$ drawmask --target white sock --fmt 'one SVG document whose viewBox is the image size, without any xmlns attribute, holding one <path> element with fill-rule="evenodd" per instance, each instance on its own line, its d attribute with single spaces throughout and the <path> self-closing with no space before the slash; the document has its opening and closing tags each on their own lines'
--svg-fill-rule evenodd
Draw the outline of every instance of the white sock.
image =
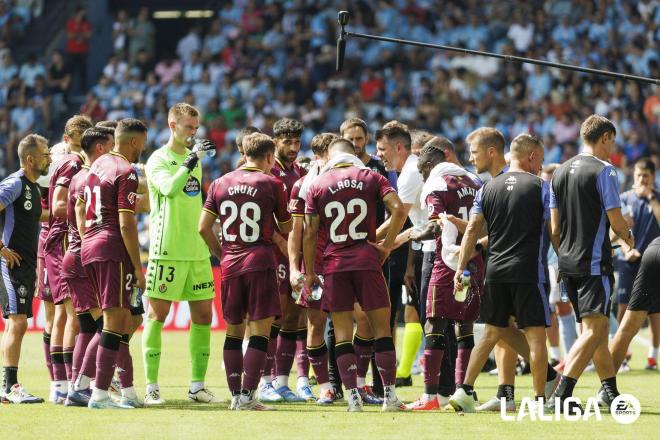
<svg viewBox="0 0 660 440">
<path fill-rule="evenodd" d="M 153 383 L 155 384 L 147 384 L 146 388 L 146 392 L 147 394 L 152 392 L 155 391 L 159 391 L 159 387 L 157 383 Z"/>
<path fill-rule="evenodd" d="M 55 389 L 60 392 L 66 392 L 68 389 L 68 381 L 64 380 L 65 381 L 55 381 L 54 384 Z"/>
<path fill-rule="evenodd" d="M 310 386 L 309 382 L 309 378 L 304 376 L 302 376 L 297 378 L 297 388 L 306 387 L 304 386 L 308 387 Z"/>
<path fill-rule="evenodd" d="M 272 379 L 271 375 L 261 376 L 261 381 L 265 384 L 272 384 Z"/>
<path fill-rule="evenodd" d="M 67 387 L 68 391 L 74 391 L 74 382 L 72 381 L 68 381 L 67 383 Z"/>
<path fill-rule="evenodd" d="M 384 391 L 385 399 L 389 401 L 393 401 L 397 400 L 397 397 L 394 384 L 389 386 L 384 386 Z"/>
<path fill-rule="evenodd" d="M 366 385 L 366 378 L 364 377 L 357 377 L 357 387 L 360 388 L 364 388 Z"/>
<path fill-rule="evenodd" d="M 129 399 L 137 399 L 137 395 L 135 390 L 133 386 L 125 388 L 121 388 L 121 393 L 122 397 L 125 397 Z"/>
<path fill-rule="evenodd" d="M 249 341 L 249 339 L 244 339 L 242 343 L 242 351 L 244 355 L 248 347 Z"/>
<path fill-rule="evenodd" d="M 657 360 L 659 352 L 659 347 L 651 347 L 650 349 L 649 347 L 649 352 L 648 357 L 651 358 L 655 359 Z"/>
<path fill-rule="evenodd" d="M 287 375 L 283 375 L 279 376 L 279 374 L 276 378 L 277 384 L 277 388 L 284 387 L 282 386 L 287 386 L 288 388 L 289 382 L 289 376 Z"/>
<path fill-rule="evenodd" d="M 570 314 L 562 316 L 558 316 L 559 327 L 564 348 L 566 354 L 568 354 L 577 337 L 576 322 L 574 314 L 570 312 Z"/>
<path fill-rule="evenodd" d="M 556 360 L 560 360 L 561 358 L 561 354 L 560 349 L 557 345 L 557 347 L 550 347 L 551 354 L 551 358 Z"/>
<path fill-rule="evenodd" d="M 427 401 L 432 400 L 438 397 L 436 396 L 438 395 L 432 395 L 425 393 L 423 393 L 422 396 L 422 400 Z"/>
<path fill-rule="evenodd" d="M 204 388 L 205 383 L 202 381 L 192 381 L 190 387 L 190 392 L 195 393 Z"/>
<path fill-rule="evenodd" d="M 100 400 L 104 400 L 109 399 L 109 395 L 107 391 L 95 388 L 92 393 L 92 399 L 99 401 Z"/>
<path fill-rule="evenodd" d="M 327 383 L 319 384 L 319 386 L 322 392 L 323 391 L 332 390 L 332 387 L 330 383 L 328 381 Z"/>
</svg>

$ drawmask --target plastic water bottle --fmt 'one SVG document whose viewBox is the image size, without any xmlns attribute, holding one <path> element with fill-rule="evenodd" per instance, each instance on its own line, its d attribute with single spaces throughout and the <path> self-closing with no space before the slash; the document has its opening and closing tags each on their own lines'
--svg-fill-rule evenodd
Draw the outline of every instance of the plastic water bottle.
<svg viewBox="0 0 660 440">
<path fill-rule="evenodd" d="M 292 289 L 291 295 L 295 302 L 297 303 L 300 299 L 302 294 L 303 288 L 304 287 L 300 287 L 298 290 L 294 289 Z M 298 278 L 297 281 L 298 281 L 298 285 L 301 286 L 304 282 L 305 278 L 305 274 L 301 273 Z"/>
<path fill-rule="evenodd" d="M 323 289 L 320 285 L 314 287 L 310 295 L 312 300 L 317 301 L 321 299 L 323 293 Z M 324 279 L 322 275 L 318 275 L 319 280 L 323 283 Z"/>
<path fill-rule="evenodd" d="M 454 293 L 455 301 L 459 302 L 463 302 L 466 300 L 471 281 L 471 272 L 468 270 L 464 270 L 461 280 L 463 286 L 461 290 L 459 290 Z"/>
<path fill-rule="evenodd" d="M 138 307 L 141 303 L 142 291 L 138 287 L 134 287 L 132 291 L 129 299 L 129 303 L 131 307 Z"/>
<path fill-rule="evenodd" d="M 564 281 L 560 280 L 559 284 L 560 294 L 560 300 L 561 302 L 566 303 L 570 302 L 569 293 L 568 295 L 568 290 Z"/>
<path fill-rule="evenodd" d="M 203 151 L 198 152 L 199 148 L 199 144 L 205 141 L 202 139 L 197 139 L 192 136 L 186 137 L 186 142 L 191 146 L 192 152 L 197 152 L 200 159 L 207 156 L 210 157 L 214 157 L 216 153 L 215 149 Z"/>
</svg>

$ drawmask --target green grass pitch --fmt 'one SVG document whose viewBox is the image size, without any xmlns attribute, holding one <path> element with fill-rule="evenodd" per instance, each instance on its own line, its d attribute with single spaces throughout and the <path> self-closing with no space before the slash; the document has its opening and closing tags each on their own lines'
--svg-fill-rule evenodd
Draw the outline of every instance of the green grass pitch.
<svg viewBox="0 0 660 440">
<path fill-rule="evenodd" d="M 161 394 L 169 402 L 165 407 L 134 410 L 94 411 L 83 408 L 68 408 L 47 403 L 39 405 L 0 405 L 0 425 L 6 439 L 99 439 L 104 438 L 129 439 L 203 438 L 252 439 L 279 439 L 326 438 L 330 439 L 367 438 L 410 440 L 425 439 L 497 438 L 518 439 L 595 439 L 656 438 L 660 429 L 660 373 L 643 371 L 647 348 L 633 342 L 632 371 L 618 376 L 620 391 L 635 395 L 642 403 L 642 416 L 632 425 L 619 425 L 607 414 L 602 421 L 574 422 L 562 421 L 542 422 L 538 421 L 508 422 L 501 420 L 499 414 L 468 414 L 460 416 L 452 412 L 382 414 L 377 407 L 367 407 L 362 414 L 346 413 L 346 404 L 336 404 L 330 407 L 320 407 L 313 404 L 276 404 L 277 411 L 267 413 L 229 412 L 226 405 L 202 405 L 190 403 L 186 400 L 189 375 L 188 341 L 186 332 L 165 332 L 163 336 L 163 351 L 160 372 Z M 48 380 L 42 353 L 40 333 L 29 333 L 24 340 L 19 379 L 31 393 L 47 398 Z M 212 336 L 212 353 L 206 385 L 224 400 L 229 397 L 221 359 L 224 334 L 216 331 Z M 140 332 L 131 344 L 135 369 L 135 383 L 139 394 L 144 393 L 144 380 L 140 350 Z M 497 378 L 482 373 L 475 387 L 482 402 L 496 393 Z M 594 394 L 599 386 L 596 374 L 587 372 L 576 388 L 576 396 L 584 399 Z M 414 387 L 399 389 L 399 396 L 407 403 L 422 392 L 422 376 L 414 376 Z M 531 376 L 516 378 L 516 398 L 531 396 Z M 648 339 L 648 330 L 642 334 Z"/>
</svg>

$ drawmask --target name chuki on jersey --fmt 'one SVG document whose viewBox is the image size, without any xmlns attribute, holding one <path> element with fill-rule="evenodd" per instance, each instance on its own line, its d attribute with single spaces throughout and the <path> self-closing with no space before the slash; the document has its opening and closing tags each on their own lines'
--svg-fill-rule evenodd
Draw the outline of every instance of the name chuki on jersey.
<svg viewBox="0 0 660 440">
<path fill-rule="evenodd" d="M 242 194 L 246 194 L 250 196 L 255 197 L 256 194 L 258 190 L 257 188 L 247 185 L 236 185 L 228 188 L 228 191 L 229 195 Z"/>
</svg>

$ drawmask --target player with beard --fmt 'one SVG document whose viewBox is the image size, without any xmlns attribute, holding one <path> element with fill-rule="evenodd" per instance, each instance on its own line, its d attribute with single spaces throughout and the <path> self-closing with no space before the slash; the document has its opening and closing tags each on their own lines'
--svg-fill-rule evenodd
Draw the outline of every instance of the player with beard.
<svg viewBox="0 0 660 440">
<path fill-rule="evenodd" d="M 100 306 L 103 312 L 103 326 L 96 357 L 95 387 L 88 404 L 89 408 L 133 408 L 132 406 L 113 402 L 108 393 L 120 347 L 123 342 L 127 350 L 131 325 L 129 306 L 135 302 L 134 288 L 145 289 L 145 280 L 140 259 L 137 225 L 135 214 L 137 198 L 138 178 L 132 164 L 137 161 L 144 148 L 148 129 L 141 121 L 134 119 L 123 119 L 118 124 L 115 134 L 115 146 L 111 152 L 100 157 L 91 167 L 85 182 L 82 199 L 85 204 L 85 230 L 82 236 L 81 261 L 98 295 Z"/>
<path fill-rule="evenodd" d="M 270 335 L 268 355 L 259 391 L 261 401 L 271 402 L 284 400 L 288 402 L 301 402 L 314 398 L 306 392 L 299 396 L 288 387 L 289 376 L 297 351 L 300 355 L 297 364 L 297 371 L 299 380 L 297 388 L 302 390 L 309 389 L 308 373 L 309 365 L 306 349 L 306 325 L 303 310 L 296 305 L 291 295 L 291 285 L 289 281 L 289 261 L 285 243 L 284 247 L 276 246 L 275 251 L 278 264 L 277 273 L 279 280 L 279 290 L 281 309 L 281 317 L 273 324 Z M 283 118 L 273 124 L 273 139 L 276 145 L 275 162 L 270 173 L 284 183 L 288 200 L 295 182 L 307 172 L 295 162 L 301 147 L 300 139 L 305 126 L 295 119 Z M 274 360 L 276 386 L 273 386 L 271 372 Z M 287 235 L 282 236 L 287 241 Z"/>
<path fill-rule="evenodd" d="M 0 223 L 2 227 L 2 239 L 0 243 L 0 251 L 2 271 L 5 275 L 0 282 L 0 305 L 6 327 L 2 342 L 3 386 L 0 391 L 2 403 L 42 403 L 44 400 L 27 392 L 18 381 L 18 370 L 22 341 L 28 326 L 27 320 L 33 316 L 32 301 L 35 292 L 39 222 L 41 215 L 40 190 L 36 182 L 39 177 L 48 174 L 50 158 L 46 139 L 41 136 L 32 134 L 22 139 L 18 146 L 18 153 L 21 169 L 0 182 Z"/>
</svg>

